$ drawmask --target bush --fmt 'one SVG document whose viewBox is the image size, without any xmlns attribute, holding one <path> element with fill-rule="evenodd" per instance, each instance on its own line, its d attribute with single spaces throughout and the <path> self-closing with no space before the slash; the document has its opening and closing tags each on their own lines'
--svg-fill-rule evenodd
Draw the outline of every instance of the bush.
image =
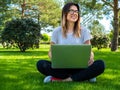
<svg viewBox="0 0 120 90">
<path fill-rule="evenodd" d="M 91 43 L 93 47 L 97 47 L 98 49 L 98 50 L 102 48 L 107 48 L 109 45 L 110 39 L 106 36 L 96 36 L 96 34 L 93 38 L 92 40 L 91 38 Z"/>
<path fill-rule="evenodd" d="M 44 33 L 43 35 L 42 33 L 42 40 L 45 41 L 50 41 L 50 36 L 48 36 L 48 35 Z"/>
<path fill-rule="evenodd" d="M 19 51 L 25 52 L 25 50 L 31 47 L 33 48 L 33 46 L 37 43 L 39 43 L 40 35 L 40 25 L 36 23 L 31 19 L 15 19 L 17 20 L 12 20 L 6 23 L 6 25 L 3 31 L 1 36 L 2 40 L 2 42 L 4 45 L 4 47 L 9 47 L 15 45 L 21 50 Z"/>
</svg>

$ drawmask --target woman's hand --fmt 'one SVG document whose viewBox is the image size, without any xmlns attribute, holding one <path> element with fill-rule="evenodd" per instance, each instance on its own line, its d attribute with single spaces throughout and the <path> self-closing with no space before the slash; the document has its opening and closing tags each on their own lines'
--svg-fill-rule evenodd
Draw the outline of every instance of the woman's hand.
<svg viewBox="0 0 120 90">
<path fill-rule="evenodd" d="M 51 59 L 52 58 L 51 51 L 51 49 L 48 53 L 49 58 Z"/>
<path fill-rule="evenodd" d="M 92 65 L 94 61 L 94 54 L 95 53 L 91 52 L 90 59 L 88 62 L 88 66 Z M 91 44 L 90 40 L 87 40 L 87 42 L 86 40 L 84 44 L 86 44 L 90 45 Z"/>
<path fill-rule="evenodd" d="M 52 58 L 51 49 L 51 45 L 56 44 L 54 42 L 50 42 L 50 49 L 48 53 L 49 58 L 51 59 Z"/>
<path fill-rule="evenodd" d="M 94 54 L 95 53 L 91 52 L 90 59 L 88 62 L 88 66 L 92 65 L 94 61 Z"/>
</svg>

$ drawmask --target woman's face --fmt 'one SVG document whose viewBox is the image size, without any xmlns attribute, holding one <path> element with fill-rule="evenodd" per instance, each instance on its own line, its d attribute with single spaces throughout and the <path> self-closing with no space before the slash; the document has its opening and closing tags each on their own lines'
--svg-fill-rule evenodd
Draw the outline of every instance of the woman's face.
<svg viewBox="0 0 120 90">
<path fill-rule="evenodd" d="M 78 12 L 79 14 L 77 7 L 73 5 L 72 5 L 69 10 L 67 16 L 67 21 L 70 22 L 76 22 L 78 19 Z"/>
</svg>

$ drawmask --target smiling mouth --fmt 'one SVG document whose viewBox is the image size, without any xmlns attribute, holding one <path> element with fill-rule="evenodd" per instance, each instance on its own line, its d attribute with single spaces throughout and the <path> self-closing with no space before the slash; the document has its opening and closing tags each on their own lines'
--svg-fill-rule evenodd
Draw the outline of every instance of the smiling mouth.
<svg viewBox="0 0 120 90">
<path fill-rule="evenodd" d="M 74 16 L 71 16 L 72 19 L 78 19 Z"/>
</svg>

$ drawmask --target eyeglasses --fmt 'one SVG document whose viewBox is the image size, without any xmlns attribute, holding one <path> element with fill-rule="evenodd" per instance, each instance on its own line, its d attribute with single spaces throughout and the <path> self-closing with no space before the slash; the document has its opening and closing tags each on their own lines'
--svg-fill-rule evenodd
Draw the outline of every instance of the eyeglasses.
<svg viewBox="0 0 120 90">
<path fill-rule="evenodd" d="M 69 12 L 71 14 L 77 13 L 78 15 L 79 11 L 77 10 L 70 9 Z"/>
</svg>

